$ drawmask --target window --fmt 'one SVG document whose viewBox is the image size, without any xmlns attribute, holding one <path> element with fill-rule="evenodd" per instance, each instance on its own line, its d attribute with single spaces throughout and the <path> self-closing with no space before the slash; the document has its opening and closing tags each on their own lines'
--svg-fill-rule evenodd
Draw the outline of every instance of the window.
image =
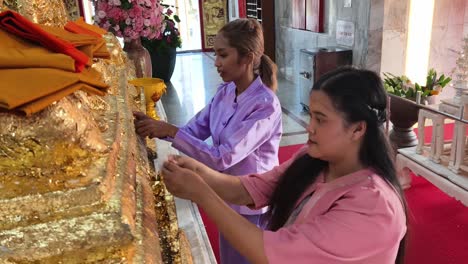
<svg viewBox="0 0 468 264">
<path fill-rule="evenodd" d="M 294 28 L 316 32 L 323 32 L 323 0 L 292 0 L 292 27 Z"/>
</svg>

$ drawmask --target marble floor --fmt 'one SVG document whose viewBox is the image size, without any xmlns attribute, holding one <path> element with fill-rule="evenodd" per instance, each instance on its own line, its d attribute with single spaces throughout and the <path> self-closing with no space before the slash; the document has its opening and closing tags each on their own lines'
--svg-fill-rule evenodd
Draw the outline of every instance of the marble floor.
<svg viewBox="0 0 468 264">
<path fill-rule="evenodd" d="M 214 57 L 213 53 L 206 53 L 199 52 L 195 53 L 183 53 L 178 55 L 175 69 L 170 83 L 167 84 L 167 93 L 161 98 L 169 122 L 178 125 L 183 125 L 209 102 L 216 91 L 217 87 L 222 81 L 218 74 L 214 65 Z M 282 106 L 283 114 L 282 118 L 283 124 L 283 136 L 280 145 L 283 146 L 306 143 L 307 137 L 306 127 L 308 123 L 309 117 L 300 104 L 299 92 L 293 83 L 280 77 L 277 94 Z"/>
</svg>

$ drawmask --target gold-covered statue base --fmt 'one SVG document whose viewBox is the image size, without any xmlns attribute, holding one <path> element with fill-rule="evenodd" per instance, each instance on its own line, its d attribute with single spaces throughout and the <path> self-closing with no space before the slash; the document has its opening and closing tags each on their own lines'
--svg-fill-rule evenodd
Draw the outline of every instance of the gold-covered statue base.
<svg viewBox="0 0 468 264">
<path fill-rule="evenodd" d="M 168 194 L 162 182 L 155 185 L 156 178 L 149 161 L 146 144 L 135 134 L 132 111 L 139 107 L 134 99 L 139 95 L 133 86 L 127 84 L 128 70 L 121 65 L 107 61 L 98 61 L 92 66 L 101 71 L 107 83 L 112 84 L 109 94 L 104 97 L 90 96 L 80 91 L 59 101 L 32 117 L 28 118 L 4 112 L 0 114 L 0 263 L 191 263 L 190 247 L 185 241 L 181 245 L 173 197 Z M 120 58 L 118 50 L 114 59 Z"/>
</svg>

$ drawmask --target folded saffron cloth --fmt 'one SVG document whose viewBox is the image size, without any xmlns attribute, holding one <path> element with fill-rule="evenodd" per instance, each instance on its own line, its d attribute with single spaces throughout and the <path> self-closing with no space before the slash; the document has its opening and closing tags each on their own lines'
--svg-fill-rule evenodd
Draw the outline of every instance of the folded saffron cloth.
<svg viewBox="0 0 468 264">
<path fill-rule="evenodd" d="M 107 33 L 107 31 L 95 25 L 93 25 L 86 23 L 83 17 L 79 17 L 78 19 L 74 21 L 74 23 L 81 27 L 86 29 L 90 31 L 92 31 L 102 36 L 103 35 Z"/>
<path fill-rule="evenodd" d="M 0 69 L 11 69 L 34 68 L 51 68 L 60 69 L 66 71 L 75 72 L 74 60 L 70 57 L 66 55 L 58 53 L 50 53 L 49 51 L 39 48 L 22 49 L 12 48 L 0 48 Z"/>
<path fill-rule="evenodd" d="M 44 109 L 48 106 L 82 88 L 83 84 L 85 86 L 87 85 L 80 83 L 76 83 L 48 95 L 40 98 L 36 100 L 23 105 L 15 109 L 16 110 L 23 113 L 27 116 L 29 116 Z"/>
<path fill-rule="evenodd" d="M 71 43 L 60 39 L 46 32 L 38 25 L 33 23 L 14 11 L 5 11 L 0 13 L 0 28 L 18 36 L 33 42 L 38 43 L 54 52 L 61 53 L 68 55 L 75 60 L 75 70 L 80 73 L 83 70 L 90 60 L 88 56 L 74 47 Z"/>
<path fill-rule="evenodd" d="M 42 97 L 39 99 L 26 104 L 19 107 L 16 109 L 23 113 L 27 116 L 29 116 L 44 109 L 48 106 L 61 99 L 66 96 L 67 96 L 80 89 L 90 94 L 105 95 L 105 92 L 102 91 L 84 83 L 78 83 L 68 86 L 63 89 L 49 95 Z"/>
<path fill-rule="evenodd" d="M 66 25 L 64 27 L 67 31 L 78 34 L 83 34 L 97 37 L 102 38 L 102 34 L 97 33 L 97 32 L 84 27 L 78 23 L 77 23 L 74 21 L 68 21 Z M 91 26 L 93 25 L 88 25 Z"/>
<path fill-rule="evenodd" d="M 75 72 L 75 61 L 70 56 L 60 53 L 53 52 L 39 45 L 23 39 L 5 31 L 0 28 L 0 69 L 11 68 L 9 69 L 24 68 L 55 68 Z"/>
<path fill-rule="evenodd" d="M 100 58 L 110 58 L 110 54 L 107 48 L 106 43 L 102 36 L 107 33 L 107 31 L 95 25 L 88 24 L 85 22 L 83 17 L 79 17 L 76 21 L 70 21 L 65 25 L 65 29 L 71 32 L 81 34 L 86 34 L 100 37 L 101 41 L 96 45 L 93 51 L 93 56 Z"/>
<path fill-rule="evenodd" d="M 30 68 L 26 69 L 4 69 L 0 70 L 0 100 L 0 108 L 12 110 L 17 108 L 29 115 L 41 110 L 52 103 L 73 92 L 79 89 L 83 89 L 89 93 L 94 93 L 100 95 L 104 94 L 108 86 L 100 80 L 100 73 L 91 68 L 87 68 L 80 73 L 75 73 L 56 69 L 46 68 Z M 29 103 L 32 106 L 28 107 Z"/>
<path fill-rule="evenodd" d="M 58 38 L 69 42 L 77 48 L 86 54 L 91 58 L 95 57 L 98 58 L 109 58 L 110 55 L 105 44 L 105 40 L 103 38 L 85 34 L 80 34 L 74 33 L 62 28 L 43 25 L 39 25 L 42 29 Z"/>
</svg>

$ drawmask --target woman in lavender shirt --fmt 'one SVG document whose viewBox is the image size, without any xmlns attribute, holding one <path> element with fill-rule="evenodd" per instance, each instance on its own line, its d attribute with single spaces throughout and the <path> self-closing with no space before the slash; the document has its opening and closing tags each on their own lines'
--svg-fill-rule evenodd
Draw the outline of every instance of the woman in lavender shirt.
<svg viewBox="0 0 468 264">
<path fill-rule="evenodd" d="M 238 19 L 227 24 L 220 30 L 215 40 L 214 47 L 216 54 L 215 66 L 224 82 L 219 88 L 209 104 L 203 109 L 184 126 L 180 128 L 166 122 L 154 120 L 141 113 L 135 113 L 135 126 L 138 134 L 144 137 L 168 139 L 172 141 L 172 146 L 187 155 L 205 164 L 215 170 L 232 175 L 241 175 L 266 172 L 278 165 L 278 149 L 282 131 L 281 112 L 281 106 L 275 92 L 277 86 L 276 73 L 276 66 L 264 52 L 264 43 L 261 25 L 257 21 L 250 19 Z M 230 263 L 237 264 L 248 263 L 246 259 L 233 249 L 224 238 L 220 235 L 220 248 L 221 262 L 225 264 Z M 234 210 L 256 226 L 263 228 L 262 215 L 266 212 L 266 208 L 253 210 L 244 206 L 230 205 Z M 209 145 L 205 141 L 210 136 L 214 145 Z"/>
</svg>

